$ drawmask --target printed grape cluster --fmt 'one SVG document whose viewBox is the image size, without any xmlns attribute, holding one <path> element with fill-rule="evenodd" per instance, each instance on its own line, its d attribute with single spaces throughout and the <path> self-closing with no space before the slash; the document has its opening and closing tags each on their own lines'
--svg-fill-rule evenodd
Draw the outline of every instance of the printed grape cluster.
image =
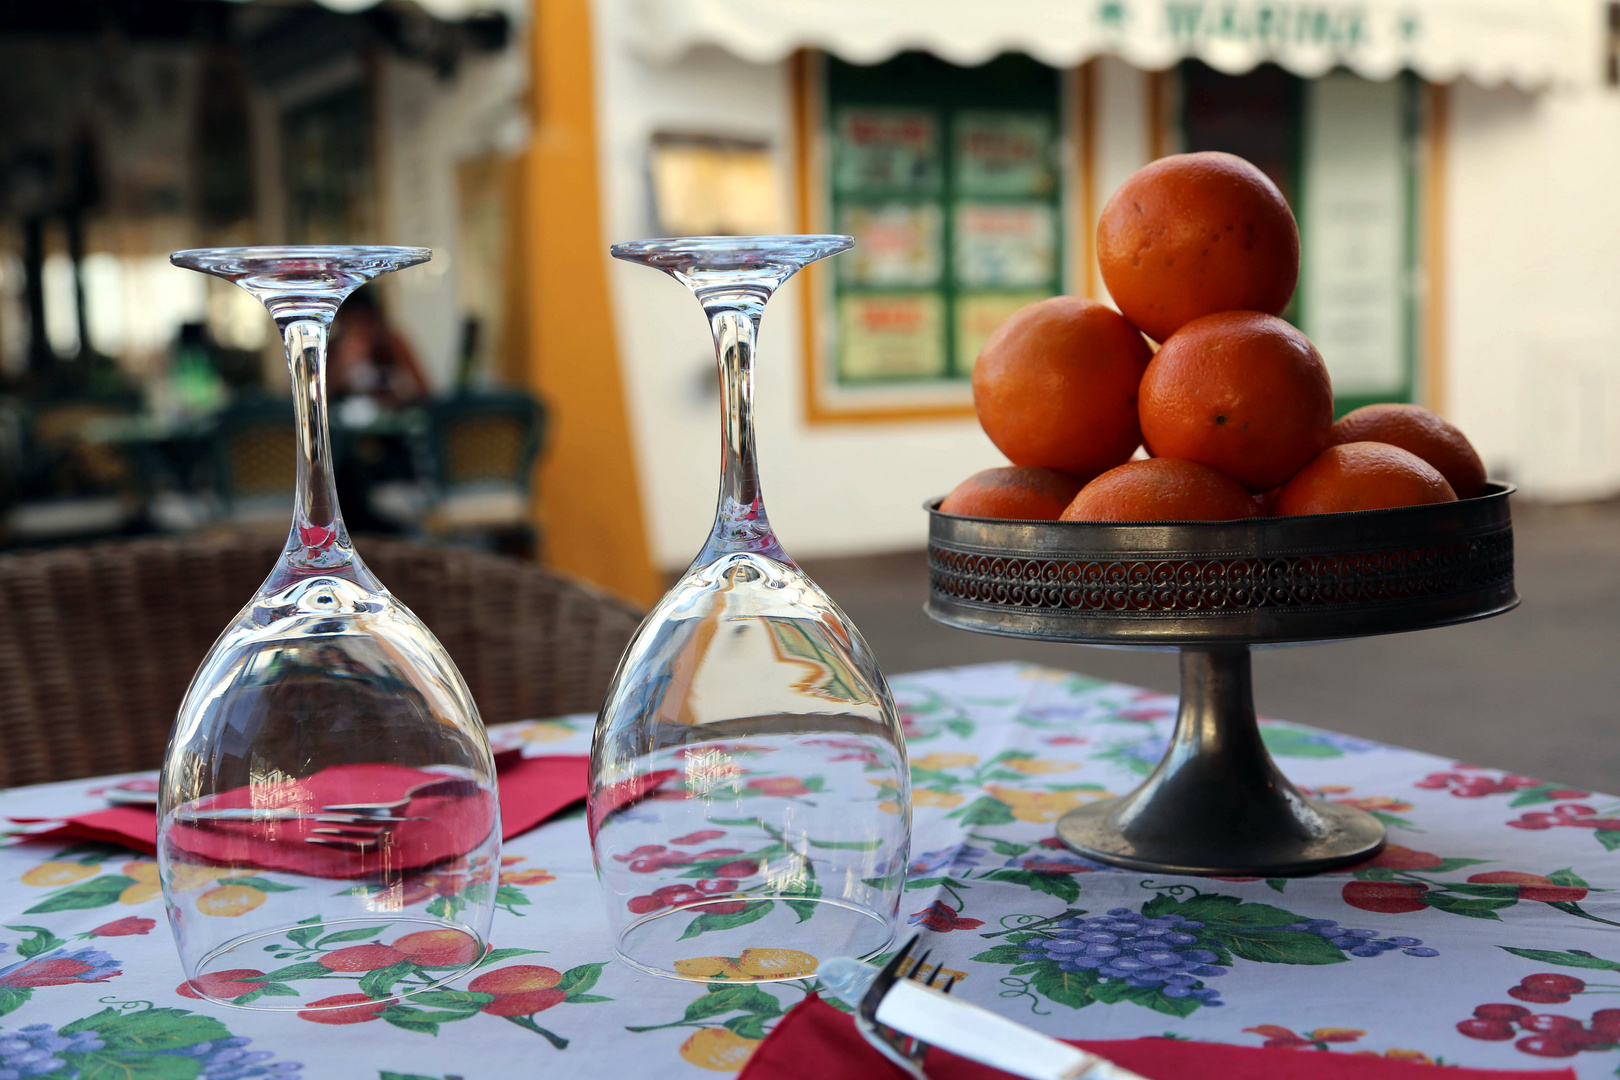
<svg viewBox="0 0 1620 1080">
<path fill-rule="evenodd" d="M 0 1080 L 10 1080 L 47 1075 L 64 1068 L 67 1063 L 59 1054 L 63 1052 L 88 1052 L 105 1046 L 94 1031 L 82 1031 L 68 1037 L 60 1036 L 51 1024 L 37 1023 L 24 1027 L 14 1034 L 0 1034 Z"/>
<path fill-rule="evenodd" d="M 270 1051 L 249 1051 L 244 1049 L 251 1040 L 244 1037 L 232 1037 L 164 1052 L 197 1059 L 201 1065 L 200 1080 L 298 1080 L 303 1066 L 297 1062 L 273 1061 L 274 1054 Z"/>
<path fill-rule="evenodd" d="M 24 1027 L 14 1033 L 0 1033 L 0 1080 L 24 1080 L 35 1077 L 55 1076 L 63 1080 L 78 1075 L 78 1069 L 71 1067 L 63 1054 L 84 1054 L 104 1049 L 105 1045 L 95 1030 L 82 1030 L 65 1037 L 49 1023 L 36 1023 Z M 232 1037 L 175 1049 L 153 1052 L 155 1056 L 168 1055 L 188 1057 L 197 1060 L 200 1067 L 199 1080 L 299 1080 L 303 1066 L 296 1062 L 271 1060 L 275 1055 L 270 1051 L 250 1051 L 245 1049 L 251 1040 L 244 1037 Z"/>
<path fill-rule="evenodd" d="M 1342 928 L 1336 921 L 1328 919 L 1315 919 L 1288 925 L 1283 929 L 1313 933 L 1354 957 L 1371 958 L 1399 948 L 1405 955 L 1417 957 L 1432 957 L 1440 955 L 1437 949 L 1423 946 L 1422 939 L 1405 936 L 1378 937 L 1374 930 Z"/>
<path fill-rule="evenodd" d="M 1156 988 L 1169 997 L 1191 997 L 1210 1007 L 1222 1005 L 1217 990 L 1200 986 L 1200 979 L 1224 975 L 1230 969 L 1217 963 L 1217 953 L 1197 947 L 1196 931 L 1205 924 L 1174 914 L 1152 919 L 1126 908 L 1114 908 L 1104 916 L 1067 919 L 1054 924 L 1049 937 L 1026 939 L 1020 959 L 1025 962 L 1051 960 L 1065 971 L 1093 970 L 1104 978 L 1121 979 L 1134 988 Z"/>
</svg>

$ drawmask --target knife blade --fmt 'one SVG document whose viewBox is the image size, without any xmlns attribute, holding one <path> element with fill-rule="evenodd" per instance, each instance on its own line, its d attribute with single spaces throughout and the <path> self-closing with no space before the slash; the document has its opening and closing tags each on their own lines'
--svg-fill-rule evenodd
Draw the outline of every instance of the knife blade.
<svg viewBox="0 0 1620 1080">
<path fill-rule="evenodd" d="M 964 1057 L 1030 1080 L 1144 1080 L 1140 1075 L 993 1012 L 905 978 L 897 979 L 877 1005 L 873 1019 L 879 1024 Z M 846 1002 L 860 1001 L 878 974 L 877 970 L 851 958 L 838 957 L 824 962 L 818 973 L 827 989 Z"/>
</svg>

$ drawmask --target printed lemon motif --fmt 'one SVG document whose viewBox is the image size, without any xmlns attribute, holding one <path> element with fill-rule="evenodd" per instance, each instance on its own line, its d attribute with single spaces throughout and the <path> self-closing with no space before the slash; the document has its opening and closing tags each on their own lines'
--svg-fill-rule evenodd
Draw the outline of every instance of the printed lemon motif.
<svg viewBox="0 0 1620 1080">
<path fill-rule="evenodd" d="M 957 793 L 933 791 L 925 789 L 914 789 L 913 794 L 913 804 L 919 806 L 934 806 L 950 808 L 960 805 L 964 801 L 964 796 Z"/>
<path fill-rule="evenodd" d="M 675 961 L 673 966 L 678 973 L 691 978 L 716 979 L 735 979 L 746 980 L 752 977 L 737 966 L 737 958 L 713 956 L 693 958 Z"/>
<path fill-rule="evenodd" d="M 119 894 L 119 903 L 132 906 L 144 903 L 156 897 L 161 894 L 161 885 L 155 882 L 148 883 L 142 882 L 127 887 Z"/>
<path fill-rule="evenodd" d="M 978 755 L 969 753 L 948 753 L 936 752 L 912 761 L 911 765 L 913 769 L 936 771 L 976 765 L 980 760 Z"/>
<path fill-rule="evenodd" d="M 681 1058 L 696 1066 L 720 1072 L 736 1072 L 745 1065 L 762 1040 L 742 1038 L 726 1028 L 702 1028 L 687 1039 L 680 1048 Z"/>
<path fill-rule="evenodd" d="M 538 744 L 560 741 L 569 738 L 573 733 L 572 729 L 566 724 L 554 721 L 542 721 L 532 724 L 522 735 L 523 742 Z"/>
<path fill-rule="evenodd" d="M 806 977 L 813 974 L 819 963 L 815 956 L 798 950 L 765 948 L 763 949 L 744 949 L 737 961 L 738 968 L 748 975 L 761 978 Z"/>
<path fill-rule="evenodd" d="M 985 789 L 998 800 L 1008 805 L 1014 818 L 1021 821 L 1047 823 L 1054 821 L 1063 814 L 1081 804 L 1085 798 L 1085 792 L 1030 792 L 990 785 Z"/>
<path fill-rule="evenodd" d="M 21 878 L 22 884 L 39 887 L 52 887 L 68 885 L 92 876 L 98 872 L 99 866 L 95 864 L 52 860 L 29 869 Z"/>
<path fill-rule="evenodd" d="M 196 907 L 202 914 L 219 917 L 237 917 L 262 905 L 266 898 L 262 891 L 245 885 L 226 884 L 213 889 L 197 898 Z"/>
<path fill-rule="evenodd" d="M 1002 762 L 1007 768 L 1028 775 L 1041 775 L 1068 772 L 1080 767 L 1079 763 L 1048 759 L 1028 758 L 1015 758 Z"/>
<path fill-rule="evenodd" d="M 134 861 L 126 864 L 121 868 L 123 875 L 141 884 L 159 884 L 159 871 L 158 864 L 154 861 Z"/>
</svg>

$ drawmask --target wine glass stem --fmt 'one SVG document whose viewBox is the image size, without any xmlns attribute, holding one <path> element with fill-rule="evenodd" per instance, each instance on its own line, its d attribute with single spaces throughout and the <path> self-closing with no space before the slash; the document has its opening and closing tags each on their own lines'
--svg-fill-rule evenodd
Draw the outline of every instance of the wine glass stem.
<svg viewBox="0 0 1620 1080">
<path fill-rule="evenodd" d="M 790 562 L 772 532 L 763 502 L 757 465 L 752 395 L 753 365 L 760 317 L 770 293 L 766 289 L 732 288 L 699 293 L 716 343 L 722 399 L 722 472 L 717 512 L 711 535 L 697 561 L 704 564 L 725 553 L 739 551 L 761 552 L 783 562 Z"/>
<path fill-rule="evenodd" d="M 324 569 L 347 560 L 349 544 L 339 509 L 334 476 L 325 381 L 328 328 L 324 321 L 304 319 L 287 322 L 283 328 L 294 397 L 297 450 L 297 475 L 293 526 L 287 551 L 289 561 L 296 567 Z"/>
</svg>

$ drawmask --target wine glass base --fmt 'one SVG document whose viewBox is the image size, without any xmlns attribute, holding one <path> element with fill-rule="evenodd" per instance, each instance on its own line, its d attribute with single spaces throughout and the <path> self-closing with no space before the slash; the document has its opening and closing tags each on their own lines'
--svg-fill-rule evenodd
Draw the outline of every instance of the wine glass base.
<svg viewBox="0 0 1620 1080">
<path fill-rule="evenodd" d="M 865 961 L 878 956 L 892 944 L 896 931 L 894 919 L 843 900 L 757 897 L 746 900 L 747 908 L 736 910 L 736 898 L 699 902 L 652 914 L 629 925 L 620 935 L 614 950 L 619 961 L 654 976 L 696 982 L 776 982 L 814 978 L 821 961 L 836 956 L 850 956 Z M 772 942 L 789 942 L 792 947 L 773 947 Z"/>
<path fill-rule="evenodd" d="M 415 917 L 330 919 L 319 924 L 321 933 L 301 947 L 296 936 L 311 929 L 305 922 L 259 931 L 230 940 L 203 956 L 187 984 L 192 995 L 215 1004 L 256 1011 L 311 1012 L 359 1008 L 376 1009 L 449 984 L 471 972 L 488 952 L 487 942 L 464 925 L 441 919 Z M 372 997 L 362 982 L 371 973 L 409 960 L 416 967 L 400 976 L 422 981 L 391 984 L 385 996 Z M 397 949 L 398 961 L 382 950 L 409 937 L 409 953 Z M 256 991 L 263 986 L 285 986 L 295 994 L 276 993 L 260 996 Z M 235 989 L 238 984 L 245 990 L 225 997 L 219 991 Z M 342 995 L 344 1000 L 330 1004 L 318 1003 Z M 305 964 L 327 968 L 322 973 Z M 266 942 L 279 942 L 288 947 L 277 947 Z M 354 1000 L 364 994 L 370 1001 Z M 345 958 L 336 955 L 352 949 Z"/>
</svg>

